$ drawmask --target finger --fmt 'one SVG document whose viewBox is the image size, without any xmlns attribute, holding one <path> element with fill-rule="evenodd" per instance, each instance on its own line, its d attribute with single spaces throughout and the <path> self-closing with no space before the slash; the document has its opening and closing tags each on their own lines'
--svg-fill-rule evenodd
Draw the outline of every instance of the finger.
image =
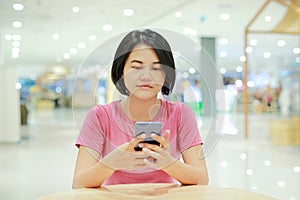
<svg viewBox="0 0 300 200">
<path fill-rule="evenodd" d="M 144 133 L 143 133 L 139 135 L 135 138 L 141 138 L 142 139 L 146 138 L 146 134 Z"/>
<path fill-rule="evenodd" d="M 143 150 L 142 150 L 145 154 L 154 158 L 158 160 L 159 158 L 160 160 L 161 156 L 159 152 L 159 149 L 158 148 L 162 149 L 160 147 L 156 146 L 154 151 L 151 151 L 151 150 L 147 148 L 143 148 Z"/>
<path fill-rule="evenodd" d="M 143 157 L 135 159 L 134 161 L 134 165 L 136 165 L 140 166 L 141 165 L 145 165 L 144 160 L 144 159 L 148 159 L 144 156 Z"/>
<path fill-rule="evenodd" d="M 143 161 L 146 166 L 153 168 L 156 168 L 154 166 L 154 162 L 149 161 L 148 159 L 144 159 Z"/>
<path fill-rule="evenodd" d="M 139 145 L 141 148 L 145 148 L 149 149 L 153 151 L 158 151 L 162 149 L 163 148 L 159 148 L 161 147 L 155 144 L 144 143 L 140 143 Z"/>
<path fill-rule="evenodd" d="M 170 130 L 166 130 L 164 133 L 164 135 L 166 136 L 162 137 L 156 134 L 151 134 L 151 136 L 152 138 L 160 143 L 162 147 L 167 147 L 169 144 Z"/>
<path fill-rule="evenodd" d="M 131 153 L 130 157 L 134 159 L 139 159 L 140 160 L 145 158 L 148 156 L 142 151 L 137 151 L 139 152 L 135 151 Z"/>
<path fill-rule="evenodd" d="M 125 149 L 125 150 L 130 151 L 134 151 L 134 148 L 137 144 L 138 143 L 143 139 L 141 138 L 134 138 L 134 139 L 130 141 Z"/>
<path fill-rule="evenodd" d="M 127 142 L 125 143 L 124 143 L 118 147 L 117 148 L 122 151 L 122 150 L 126 150 L 127 149 L 129 144 L 131 143 Z"/>
<path fill-rule="evenodd" d="M 170 130 L 166 130 L 164 133 L 165 137 L 164 135 L 166 141 L 169 143 L 170 141 L 169 142 L 170 134 Z"/>
</svg>

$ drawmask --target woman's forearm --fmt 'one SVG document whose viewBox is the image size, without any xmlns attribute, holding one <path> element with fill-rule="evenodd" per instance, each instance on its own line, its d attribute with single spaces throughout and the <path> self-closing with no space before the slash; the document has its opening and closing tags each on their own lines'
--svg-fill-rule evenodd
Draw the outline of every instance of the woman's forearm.
<svg viewBox="0 0 300 200">
<path fill-rule="evenodd" d="M 72 188 L 75 189 L 82 188 L 84 187 L 89 188 L 100 187 L 105 180 L 114 172 L 114 170 L 104 165 L 99 162 L 98 161 L 95 165 L 90 168 L 83 170 L 74 175 L 73 183 Z"/>
<path fill-rule="evenodd" d="M 207 185 L 208 183 L 208 173 L 206 167 L 203 167 L 203 168 L 190 165 L 182 162 L 178 160 L 175 161 L 175 162 L 167 167 L 162 169 L 164 171 L 171 176 L 183 184 L 194 184 Z"/>
</svg>

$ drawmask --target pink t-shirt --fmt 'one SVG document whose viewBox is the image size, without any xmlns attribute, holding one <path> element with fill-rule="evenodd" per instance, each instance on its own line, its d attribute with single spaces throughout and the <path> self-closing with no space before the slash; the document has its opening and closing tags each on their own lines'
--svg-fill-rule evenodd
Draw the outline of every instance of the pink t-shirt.
<svg viewBox="0 0 300 200">
<path fill-rule="evenodd" d="M 83 145 L 100 153 L 100 159 L 104 157 L 114 149 L 124 143 L 131 141 L 134 137 L 134 127 L 135 121 L 130 120 L 121 109 L 120 101 L 116 101 L 106 105 L 98 105 L 94 107 L 88 112 L 76 142 L 77 146 Z M 175 159 L 180 159 L 182 152 L 191 147 L 197 145 L 202 144 L 203 142 L 200 136 L 194 113 L 188 106 L 183 103 L 178 102 L 174 103 L 169 101 L 161 100 L 162 104 L 159 112 L 152 121 L 159 121 L 163 123 L 162 132 L 162 136 L 166 129 L 170 129 L 170 153 Z M 131 183 L 174 183 L 177 181 L 163 171 L 147 168 L 143 168 L 139 170 L 116 170 L 104 183 L 104 185 Z"/>
</svg>

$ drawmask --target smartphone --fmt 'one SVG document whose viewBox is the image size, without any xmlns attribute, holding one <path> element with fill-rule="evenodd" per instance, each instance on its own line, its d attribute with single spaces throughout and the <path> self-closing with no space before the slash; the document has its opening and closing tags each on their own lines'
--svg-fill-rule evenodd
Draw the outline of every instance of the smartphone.
<svg viewBox="0 0 300 200">
<path fill-rule="evenodd" d="M 139 135 L 143 134 L 147 135 L 145 136 L 147 137 L 142 140 L 134 147 L 135 151 L 140 151 L 143 149 L 138 146 L 139 143 L 145 143 L 154 144 L 159 146 L 160 144 L 159 142 L 151 138 L 151 134 L 153 133 L 159 135 L 161 135 L 162 123 L 160 122 L 136 122 L 135 124 L 134 133 L 134 137 L 138 137 Z"/>
</svg>

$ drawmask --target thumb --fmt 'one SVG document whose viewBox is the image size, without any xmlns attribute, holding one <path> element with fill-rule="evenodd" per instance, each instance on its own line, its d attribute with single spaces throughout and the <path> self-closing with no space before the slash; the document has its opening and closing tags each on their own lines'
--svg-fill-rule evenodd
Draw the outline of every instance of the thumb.
<svg viewBox="0 0 300 200">
<path fill-rule="evenodd" d="M 125 143 L 121 146 L 123 146 L 125 144 L 127 145 L 123 147 L 125 147 L 124 150 L 129 151 L 134 151 L 134 149 L 135 145 L 143 139 L 144 138 L 135 138 L 129 142 Z"/>
</svg>

